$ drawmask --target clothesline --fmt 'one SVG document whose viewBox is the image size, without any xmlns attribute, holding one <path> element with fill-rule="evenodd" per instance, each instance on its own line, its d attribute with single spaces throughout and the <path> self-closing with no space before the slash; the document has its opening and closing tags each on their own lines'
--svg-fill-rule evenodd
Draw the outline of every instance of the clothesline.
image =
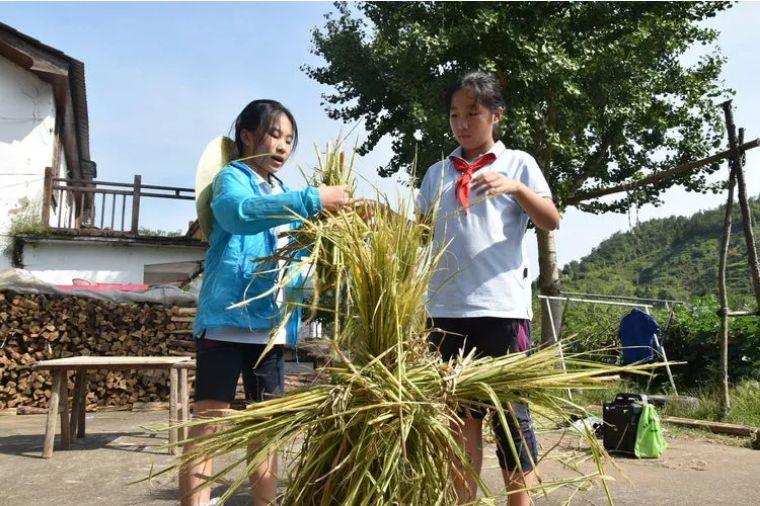
<svg viewBox="0 0 760 506">
<path fill-rule="evenodd" d="M 592 303 L 596 303 L 610 305 L 633 307 L 643 307 L 649 309 L 653 308 L 654 306 L 650 304 L 638 303 L 599 300 L 578 298 L 563 296 L 554 296 L 538 295 L 538 299 L 556 300 L 580 302 Z"/>
<path fill-rule="evenodd" d="M 538 295 L 539 299 L 544 301 L 546 305 L 546 309 L 554 341 L 560 345 L 560 356 L 564 367 L 564 355 L 561 343 L 557 334 L 557 329 L 561 327 L 563 314 L 560 318 L 559 326 L 555 325 L 553 313 L 549 300 L 568 301 L 596 304 L 641 308 L 649 315 L 653 305 L 651 304 L 630 302 L 612 301 L 600 299 L 591 299 L 562 296 L 556 296 Z M 664 348 L 662 346 L 656 334 L 655 333 L 654 338 L 655 345 L 663 358 L 664 363 L 673 392 L 677 395 L 677 390 Z"/>
<path fill-rule="evenodd" d="M 639 301 L 649 303 L 663 303 L 667 308 L 670 304 L 675 305 L 687 305 L 686 301 L 674 299 L 669 299 L 651 298 L 604 294 L 588 293 L 563 291 L 561 295 L 566 296 L 571 296 L 587 298 L 592 298 L 635 301 Z"/>
</svg>

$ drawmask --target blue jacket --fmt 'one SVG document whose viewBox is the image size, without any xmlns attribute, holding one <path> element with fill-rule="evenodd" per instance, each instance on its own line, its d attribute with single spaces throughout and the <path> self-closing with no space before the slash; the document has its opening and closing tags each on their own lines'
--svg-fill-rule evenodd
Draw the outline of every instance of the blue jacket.
<svg viewBox="0 0 760 506">
<path fill-rule="evenodd" d="M 631 312 L 622 319 L 619 330 L 619 336 L 621 340 L 623 356 L 622 361 L 623 365 L 641 362 L 645 364 L 654 360 L 655 342 L 655 335 L 659 330 L 659 326 L 654 318 L 650 315 L 635 307 Z"/>
<path fill-rule="evenodd" d="M 213 219 L 205 261 L 203 278 L 193 330 L 195 337 L 211 327 L 232 327 L 269 330 L 279 323 L 280 313 L 273 293 L 239 308 L 227 310 L 230 305 L 265 292 L 274 286 L 277 274 L 275 265 L 269 262 L 252 262 L 252 260 L 271 256 L 276 249 L 277 239 L 273 228 L 287 223 L 293 228 L 300 226 L 300 221 L 293 218 L 293 212 L 307 219 L 322 210 L 319 189 L 311 187 L 300 191 L 292 191 L 282 185 L 283 193 L 273 195 L 261 194 L 256 174 L 242 162 L 233 162 L 221 170 L 214 180 L 211 204 Z M 288 344 L 292 346 L 296 344 L 300 319 L 300 309 L 296 309 L 286 326 Z M 300 290 L 303 280 L 295 280 L 288 299 L 296 298 L 300 303 Z"/>
</svg>

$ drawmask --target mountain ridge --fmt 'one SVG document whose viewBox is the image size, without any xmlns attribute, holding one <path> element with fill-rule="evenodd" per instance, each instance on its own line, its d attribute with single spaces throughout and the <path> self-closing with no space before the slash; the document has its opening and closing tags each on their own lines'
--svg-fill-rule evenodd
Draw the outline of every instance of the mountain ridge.
<svg viewBox="0 0 760 506">
<path fill-rule="evenodd" d="M 584 257 L 566 264 L 560 272 L 562 289 L 568 291 L 669 299 L 683 299 L 717 293 L 717 281 L 720 243 L 722 239 L 725 204 L 715 209 L 700 211 L 688 217 L 674 216 L 646 221 L 626 232 L 618 232 L 603 241 Z M 752 294 L 751 280 L 748 268 L 747 253 L 740 210 L 735 203 L 733 211 L 733 224 L 729 247 L 727 274 L 727 290 L 732 297 Z M 760 229 L 760 197 L 749 199 L 756 242 Z"/>
</svg>

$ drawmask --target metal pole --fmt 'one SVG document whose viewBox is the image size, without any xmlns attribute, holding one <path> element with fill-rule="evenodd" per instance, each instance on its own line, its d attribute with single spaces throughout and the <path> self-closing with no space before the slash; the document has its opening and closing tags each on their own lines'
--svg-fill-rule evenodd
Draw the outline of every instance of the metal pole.
<svg viewBox="0 0 760 506">
<path fill-rule="evenodd" d="M 625 300 L 630 301 L 647 303 L 649 302 L 662 303 L 667 306 L 669 303 L 678 304 L 686 304 L 686 301 L 671 299 L 648 298 L 628 296 L 602 294 L 564 291 L 563 289 L 562 296 L 573 296 L 587 298 L 599 298 L 603 300 L 608 299 Z"/>
<path fill-rule="evenodd" d="M 657 334 L 655 332 L 654 337 L 655 345 L 661 354 L 663 359 L 671 386 L 675 395 L 678 395 L 677 389 L 675 384 L 673 375 L 669 365 L 666 353 L 658 338 Z M 650 312 L 648 307 L 644 309 L 646 313 L 651 316 Z"/>
<path fill-rule="evenodd" d="M 558 338 L 552 312 L 551 305 L 549 302 L 549 296 L 540 296 L 538 297 L 543 298 L 546 305 L 547 313 L 551 327 L 552 331 L 552 335 L 554 342 L 558 345 L 558 349 L 560 358 L 561 368 L 566 372 L 567 370 L 565 362 L 563 348 L 562 344 Z M 568 387 L 567 391 L 568 397 L 571 401 L 573 399 L 571 390 Z"/>
<path fill-rule="evenodd" d="M 131 228 L 130 230 L 133 235 L 138 235 L 139 231 L 140 198 L 141 192 L 141 175 L 135 175 L 134 178 L 133 188 L 132 205 L 132 211 Z"/>
<path fill-rule="evenodd" d="M 50 167 L 46 167 L 44 174 L 42 210 L 42 225 L 46 228 L 50 227 L 50 210 L 52 203 L 53 169 Z"/>
<path fill-rule="evenodd" d="M 621 306 L 631 307 L 635 307 L 652 308 L 653 306 L 649 304 L 635 303 L 620 302 L 606 301 L 587 299 L 568 297 L 554 296 L 538 295 L 538 299 L 545 299 L 558 300 L 580 302 Z"/>
</svg>

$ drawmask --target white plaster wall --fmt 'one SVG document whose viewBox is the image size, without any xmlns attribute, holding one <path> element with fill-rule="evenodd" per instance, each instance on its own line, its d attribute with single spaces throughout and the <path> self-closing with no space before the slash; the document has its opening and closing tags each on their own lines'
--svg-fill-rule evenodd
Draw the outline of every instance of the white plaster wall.
<svg viewBox="0 0 760 506">
<path fill-rule="evenodd" d="M 205 255 L 205 249 L 177 246 L 130 245 L 103 243 L 85 243 L 81 241 L 64 241 L 52 240 L 38 243 L 25 245 L 23 255 L 24 268 L 40 279 L 53 284 L 72 284 L 73 278 L 80 278 L 97 283 L 143 283 L 144 266 L 151 264 L 202 260 Z"/>
<path fill-rule="evenodd" d="M 10 265 L 8 250 L 10 242 L 9 232 L 14 219 L 39 220 L 45 167 L 52 165 L 54 141 L 55 109 L 52 87 L 31 73 L 0 56 L 0 252 L 0 269 Z"/>
</svg>

